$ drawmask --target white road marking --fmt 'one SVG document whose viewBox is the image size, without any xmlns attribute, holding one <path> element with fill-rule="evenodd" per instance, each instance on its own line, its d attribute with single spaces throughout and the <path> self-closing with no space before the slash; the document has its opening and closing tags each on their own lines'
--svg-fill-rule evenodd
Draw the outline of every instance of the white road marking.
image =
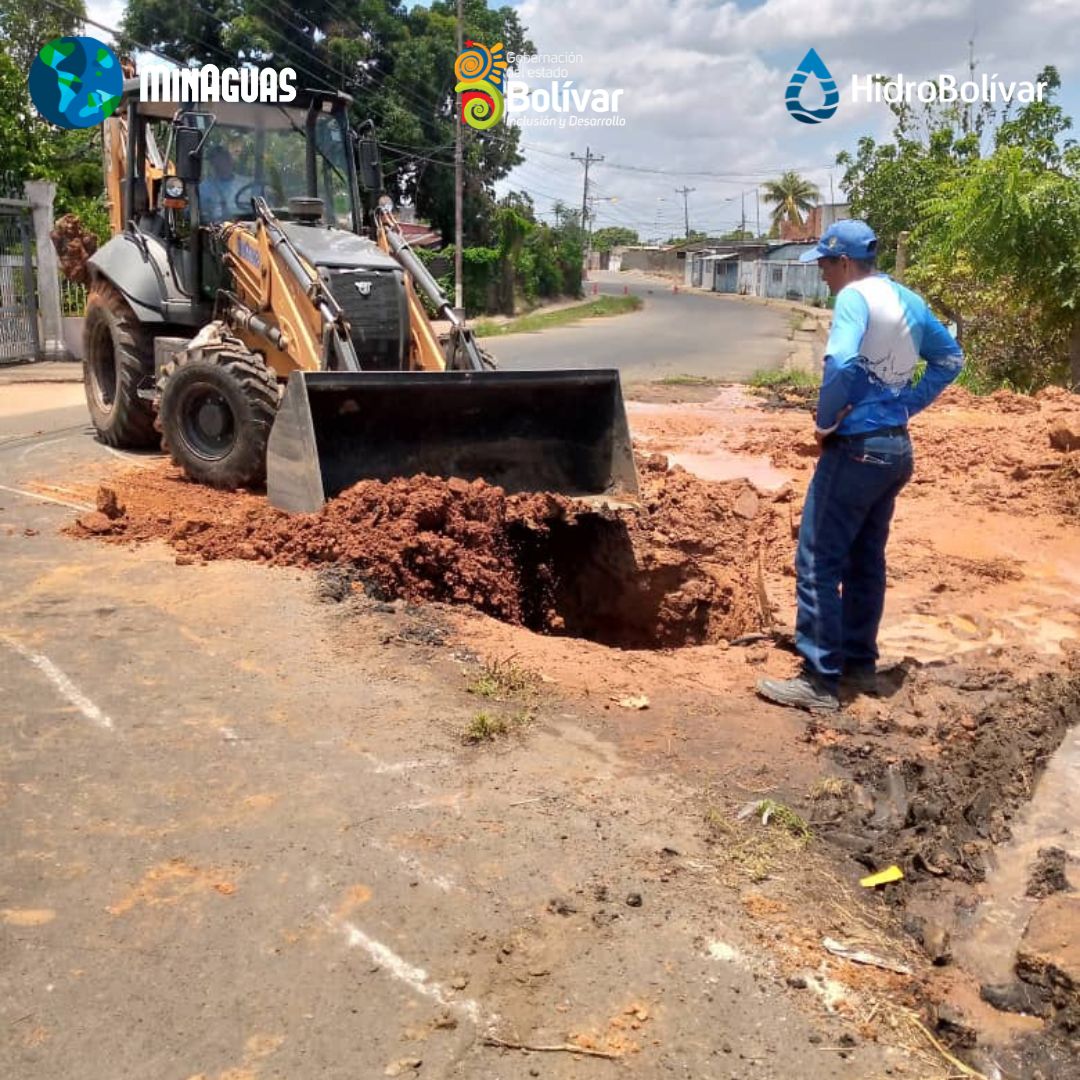
<svg viewBox="0 0 1080 1080">
<path fill-rule="evenodd" d="M 148 468 L 152 463 L 141 460 L 141 456 L 124 453 L 114 448 L 104 444 L 99 444 L 100 448 L 120 459 L 139 468 Z"/>
<path fill-rule="evenodd" d="M 35 500 L 66 507 L 70 509 L 90 511 L 96 509 L 92 505 L 85 503 L 78 503 L 54 498 L 22 489 L 0 484 L 0 490 Z"/>
<path fill-rule="evenodd" d="M 396 850 L 390 845 L 378 840 L 370 839 L 368 844 L 377 850 L 394 855 L 401 865 L 411 872 L 415 877 L 445 892 L 463 891 L 459 885 L 450 878 L 430 871 L 416 858 Z"/>
<path fill-rule="evenodd" d="M 6 635 L 0 635 L 0 640 L 40 670 L 49 680 L 63 697 L 80 711 L 86 719 L 103 728 L 112 730 L 114 726 L 112 719 L 79 690 L 66 674 L 57 667 L 48 657 L 25 648 L 22 644 Z"/>
<path fill-rule="evenodd" d="M 417 759 L 394 762 L 388 762 L 381 759 L 371 752 L 364 752 L 363 756 L 372 763 L 372 771 L 377 774 L 396 774 L 423 768 L 432 768 L 447 764 L 447 759 L 421 760 Z"/>
<path fill-rule="evenodd" d="M 40 441 L 22 449 L 18 456 L 20 461 L 39 451 L 50 447 L 59 442 L 65 441 L 71 435 L 64 435 L 56 438 Z"/>
<path fill-rule="evenodd" d="M 463 796 L 463 792 L 456 792 L 449 796 L 440 796 L 399 804 L 391 808 L 392 811 L 412 811 L 429 809 L 435 807 L 442 809 L 449 807 L 455 817 L 462 817 L 461 801 Z"/>
<path fill-rule="evenodd" d="M 435 1001 L 444 1008 L 461 1013 L 475 1025 L 493 1026 L 498 1017 L 484 1016 L 479 1002 L 466 998 L 455 998 L 450 990 L 438 983 L 430 980 L 426 971 L 409 963 L 384 944 L 370 937 L 352 922 L 345 921 L 340 926 L 350 947 L 362 949 L 377 964 L 418 993 Z"/>
</svg>

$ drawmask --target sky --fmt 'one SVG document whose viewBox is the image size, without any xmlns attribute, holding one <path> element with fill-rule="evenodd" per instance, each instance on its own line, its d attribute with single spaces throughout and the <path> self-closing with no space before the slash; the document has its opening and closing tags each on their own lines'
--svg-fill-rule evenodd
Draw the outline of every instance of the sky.
<svg viewBox="0 0 1080 1080">
<path fill-rule="evenodd" d="M 605 159 L 589 168 L 595 227 L 626 224 L 645 238 L 682 235 L 686 208 L 692 228 L 715 234 L 738 226 L 744 211 L 749 228 L 756 229 L 758 185 L 792 168 L 818 185 L 824 201 L 842 201 L 837 152 L 855 149 L 860 136 L 887 137 L 893 124 L 885 103 L 852 103 L 851 76 L 878 73 L 922 81 L 945 73 L 966 79 L 972 39 L 976 76 L 997 74 L 999 81 L 1033 80 L 1045 64 L 1056 64 L 1063 80 L 1060 102 L 1080 125 L 1080 0 L 763 0 L 522 0 L 514 5 L 538 52 L 581 57 L 566 69 L 577 90 L 622 89 L 619 114 L 627 123 L 619 128 L 526 128 L 521 132 L 526 159 L 498 188 L 528 191 L 541 217 L 551 221 L 554 200 L 581 207 L 584 167 L 569 155 L 584 156 L 587 148 Z M 835 116 L 815 126 L 798 123 L 785 109 L 784 92 L 793 70 L 812 46 L 835 77 L 842 96 Z M 89 17 L 114 26 L 122 16 L 124 0 L 88 0 Z M 530 88 L 547 87 L 551 78 L 528 77 Z M 767 206 L 760 205 L 762 226 L 767 227 Z M 694 188 L 684 197 L 676 188 Z"/>
</svg>

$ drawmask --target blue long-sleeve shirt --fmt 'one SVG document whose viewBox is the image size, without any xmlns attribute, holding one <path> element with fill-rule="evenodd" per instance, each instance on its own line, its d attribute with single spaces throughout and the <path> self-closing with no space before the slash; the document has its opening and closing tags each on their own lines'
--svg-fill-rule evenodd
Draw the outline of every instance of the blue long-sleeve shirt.
<svg viewBox="0 0 1080 1080">
<path fill-rule="evenodd" d="M 885 275 L 874 274 L 845 286 L 837 296 L 828 342 L 816 421 L 819 431 L 851 435 L 887 427 L 904 426 L 909 418 L 930 404 L 960 373 L 964 355 L 953 337 L 930 310 L 923 298 Z M 916 387 L 911 384 L 919 357 L 926 359 L 926 370 Z M 853 410 L 837 424 L 837 415 L 849 404 Z"/>
</svg>

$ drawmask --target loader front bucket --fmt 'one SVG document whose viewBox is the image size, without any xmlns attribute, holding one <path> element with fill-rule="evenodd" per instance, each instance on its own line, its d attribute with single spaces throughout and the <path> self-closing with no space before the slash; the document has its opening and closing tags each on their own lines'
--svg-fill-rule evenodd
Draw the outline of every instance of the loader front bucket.
<svg viewBox="0 0 1080 1080">
<path fill-rule="evenodd" d="M 314 512 L 339 493 L 362 479 L 386 480 L 423 474 L 445 478 L 483 479 L 510 492 L 548 491 L 607 505 L 634 504 L 638 495 L 638 482 L 618 373 L 615 369 L 493 372 L 293 372 L 268 441 L 267 484 L 270 504 L 290 512 Z"/>
</svg>

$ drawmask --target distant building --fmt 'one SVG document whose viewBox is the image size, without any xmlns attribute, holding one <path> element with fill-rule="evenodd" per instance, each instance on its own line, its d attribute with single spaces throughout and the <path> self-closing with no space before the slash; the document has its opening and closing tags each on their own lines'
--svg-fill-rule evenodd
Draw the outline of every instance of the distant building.
<svg viewBox="0 0 1080 1080">
<path fill-rule="evenodd" d="M 436 248 L 442 246 L 441 235 L 426 223 L 417 221 L 415 207 L 407 204 L 395 208 L 395 215 L 401 227 L 402 234 L 412 247 Z"/>
<path fill-rule="evenodd" d="M 850 217 L 850 204 L 842 203 L 829 203 L 815 206 L 810 210 L 803 225 L 794 225 L 786 221 L 781 224 L 780 233 L 781 240 L 794 242 L 816 240 L 835 222 Z"/>
<path fill-rule="evenodd" d="M 714 243 L 712 248 L 689 253 L 685 261 L 684 282 L 687 286 L 718 292 L 791 300 L 806 303 L 823 302 L 829 294 L 816 263 L 801 263 L 798 258 L 816 244 L 816 240 L 802 243 L 770 241 L 766 243 L 754 241 Z"/>
</svg>

